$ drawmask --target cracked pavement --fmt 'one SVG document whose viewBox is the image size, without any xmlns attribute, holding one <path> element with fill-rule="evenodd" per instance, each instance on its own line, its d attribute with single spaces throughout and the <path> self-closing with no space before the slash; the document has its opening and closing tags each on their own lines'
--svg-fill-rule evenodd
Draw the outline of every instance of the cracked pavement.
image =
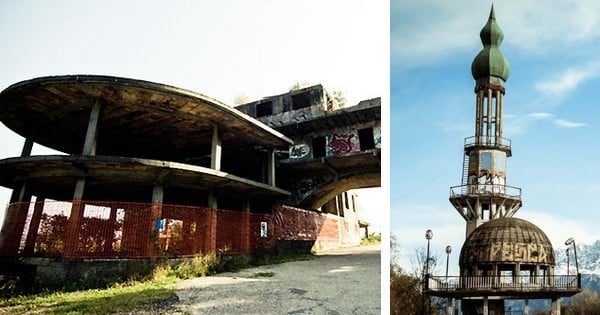
<svg viewBox="0 0 600 315">
<path fill-rule="evenodd" d="M 381 309 L 380 304 L 380 261 L 380 245 L 338 249 L 322 253 L 309 260 L 249 268 L 233 273 L 224 273 L 213 276 L 186 280 L 176 284 L 178 301 L 171 305 L 169 313 L 198 314 L 293 314 L 297 315 L 314 314 L 379 314 Z"/>
</svg>

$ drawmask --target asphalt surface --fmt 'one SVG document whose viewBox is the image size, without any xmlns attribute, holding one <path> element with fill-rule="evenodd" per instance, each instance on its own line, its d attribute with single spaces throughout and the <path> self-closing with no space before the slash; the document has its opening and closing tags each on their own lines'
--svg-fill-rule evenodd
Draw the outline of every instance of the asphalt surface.
<svg viewBox="0 0 600 315">
<path fill-rule="evenodd" d="M 380 314 L 380 245 L 374 246 L 339 249 L 320 254 L 312 259 L 251 268 L 234 273 L 225 273 L 214 276 L 186 280 L 177 284 L 177 297 L 168 308 L 158 312 L 164 314 L 335 314 Z"/>
</svg>

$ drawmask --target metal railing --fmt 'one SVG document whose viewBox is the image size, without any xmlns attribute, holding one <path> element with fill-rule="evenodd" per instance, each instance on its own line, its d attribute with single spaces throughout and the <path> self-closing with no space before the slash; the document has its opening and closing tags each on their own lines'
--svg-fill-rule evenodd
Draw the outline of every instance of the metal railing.
<svg viewBox="0 0 600 315">
<path fill-rule="evenodd" d="M 426 290 L 435 292 L 465 290 L 501 290 L 546 291 L 551 290 L 562 291 L 560 290 L 568 291 L 581 289 L 580 275 L 574 275 L 532 276 L 528 275 L 508 276 L 466 276 L 462 277 L 456 276 L 432 276 L 430 275 L 426 277 Z"/>
<path fill-rule="evenodd" d="M 465 148 L 476 147 L 474 146 L 490 147 L 499 148 L 509 150 L 511 149 L 511 140 L 504 138 L 497 138 L 493 136 L 473 136 L 465 138 L 464 144 Z"/>
<path fill-rule="evenodd" d="M 452 198 L 465 196 L 478 195 L 500 195 L 505 197 L 516 198 L 521 198 L 521 188 L 499 184 L 465 184 L 467 185 L 454 186 L 450 188 L 450 197 Z"/>
</svg>

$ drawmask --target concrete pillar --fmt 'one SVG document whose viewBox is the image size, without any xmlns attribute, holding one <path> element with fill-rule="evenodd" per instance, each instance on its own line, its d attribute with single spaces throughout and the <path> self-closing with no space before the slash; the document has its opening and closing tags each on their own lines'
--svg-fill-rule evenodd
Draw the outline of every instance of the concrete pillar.
<svg viewBox="0 0 600 315">
<path fill-rule="evenodd" d="M 64 250 L 64 257 L 69 258 L 76 257 L 79 239 L 79 233 L 84 214 L 85 203 L 82 201 L 85 185 L 85 178 L 79 178 L 76 183 L 72 203 L 71 211 L 67 225 Z"/>
<path fill-rule="evenodd" d="M 221 168 L 222 151 L 221 140 L 221 134 L 220 129 L 218 125 L 214 125 L 213 128 L 211 148 L 211 168 L 215 170 L 220 170 Z"/>
<path fill-rule="evenodd" d="M 96 149 L 97 131 L 97 127 L 100 115 L 101 105 L 100 100 L 97 98 L 91 110 L 86 135 L 82 152 L 82 155 L 95 155 Z"/>
<path fill-rule="evenodd" d="M 251 235 L 252 237 L 251 228 L 251 224 L 250 203 L 248 199 L 244 201 L 242 216 L 241 237 L 242 245 L 242 249 L 243 253 L 251 253 Z"/>
<path fill-rule="evenodd" d="M 560 303 L 560 298 L 554 298 L 552 299 L 551 308 L 551 315 L 559 315 L 561 314 Z"/>
<path fill-rule="evenodd" d="M 159 237 L 158 232 L 156 229 L 156 221 L 162 218 L 162 209 L 164 194 L 164 186 L 161 184 L 155 184 L 153 188 L 152 197 L 152 202 L 151 206 L 149 219 L 146 225 L 144 233 L 148 235 L 148 242 L 143 250 L 143 256 L 150 257 L 157 256 L 159 253 L 159 249 L 161 249 L 161 245 L 159 242 Z M 165 225 L 165 229 L 167 229 L 168 221 Z M 156 235 L 152 234 L 156 232 Z"/>
<path fill-rule="evenodd" d="M 480 127 L 481 123 L 481 114 L 482 108 L 481 104 L 482 100 L 482 93 L 478 91 L 476 99 L 476 110 L 475 131 L 475 143 L 478 144 L 480 139 L 481 131 Z"/>
<path fill-rule="evenodd" d="M 42 215 L 44 206 L 45 198 L 37 198 L 34 207 L 34 211 L 30 221 L 29 229 L 27 235 L 25 246 L 23 252 L 24 255 L 30 255 L 34 253 L 35 248 L 35 244 Z"/>
<path fill-rule="evenodd" d="M 21 157 L 26 157 L 31 155 L 32 148 L 34 143 L 32 139 L 26 137 L 25 142 L 21 153 Z"/>
<path fill-rule="evenodd" d="M 208 207 L 213 209 L 217 209 L 218 207 L 218 200 L 216 192 L 215 193 L 214 189 L 210 189 L 208 196 Z"/>
<path fill-rule="evenodd" d="M 217 221 L 218 223 L 217 216 L 217 210 L 214 208 L 212 208 L 207 210 L 205 230 L 204 241 L 205 241 L 204 248 L 204 253 L 207 254 L 216 253 L 217 249 Z"/>
<path fill-rule="evenodd" d="M 490 143 L 491 137 L 492 108 L 492 90 L 488 88 L 487 105 L 487 109 L 486 113 L 487 117 L 486 122 L 487 120 L 486 143 L 488 144 Z"/>
<path fill-rule="evenodd" d="M 488 297 L 486 296 L 484 296 L 483 301 L 483 315 L 489 315 L 489 304 Z"/>
<path fill-rule="evenodd" d="M 529 315 L 529 301 L 530 300 L 526 299 L 524 301 L 524 315 Z"/>
<path fill-rule="evenodd" d="M 104 237 L 105 239 L 104 251 L 104 255 L 107 257 L 112 254 L 113 248 L 112 246 L 114 241 L 114 236 L 116 220 L 117 211 L 117 207 L 113 205 L 110 209 L 110 213 L 108 223 L 109 221 L 108 227 L 106 230 Z"/>
<path fill-rule="evenodd" d="M 17 254 L 19 250 L 23 234 L 29 208 L 29 202 L 31 198 L 31 194 L 27 190 L 27 183 L 23 182 L 18 190 L 13 190 L 11 197 L 10 203 L 5 213 L 4 223 L 0 235 L 0 253 L 4 255 L 13 256 Z"/>
<path fill-rule="evenodd" d="M 276 150 L 272 149 L 268 151 L 268 157 L 267 178 L 267 184 L 274 186 L 276 185 L 275 170 L 275 151 Z"/>
<path fill-rule="evenodd" d="M 453 301 L 451 297 L 447 298 L 446 313 L 446 315 L 453 315 Z"/>
</svg>

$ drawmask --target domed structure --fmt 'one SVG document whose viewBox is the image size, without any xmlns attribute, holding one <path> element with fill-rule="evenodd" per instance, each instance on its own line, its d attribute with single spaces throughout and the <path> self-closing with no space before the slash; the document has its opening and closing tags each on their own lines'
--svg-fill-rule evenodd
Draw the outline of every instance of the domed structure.
<svg viewBox="0 0 600 315">
<path fill-rule="evenodd" d="M 506 217 L 490 221 L 480 226 L 471 233 L 463 244 L 460 256 L 460 267 L 464 274 L 474 275 L 478 272 L 495 270 L 512 270 L 519 263 L 521 271 L 525 268 L 534 270 L 536 266 L 544 270 L 554 266 L 555 262 L 552 244 L 544 232 L 534 224 L 525 220 L 511 217 Z"/>
<path fill-rule="evenodd" d="M 486 83 L 500 84 L 501 85 L 508 79 L 510 72 L 510 67 L 508 61 L 499 49 L 499 48 L 504 36 L 502 31 L 496 22 L 494 11 L 492 7 L 488 21 L 479 34 L 484 47 L 483 48 L 474 59 L 471 67 L 471 71 L 474 79 L 479 82 L 483 81 Z"/>
</svg>

